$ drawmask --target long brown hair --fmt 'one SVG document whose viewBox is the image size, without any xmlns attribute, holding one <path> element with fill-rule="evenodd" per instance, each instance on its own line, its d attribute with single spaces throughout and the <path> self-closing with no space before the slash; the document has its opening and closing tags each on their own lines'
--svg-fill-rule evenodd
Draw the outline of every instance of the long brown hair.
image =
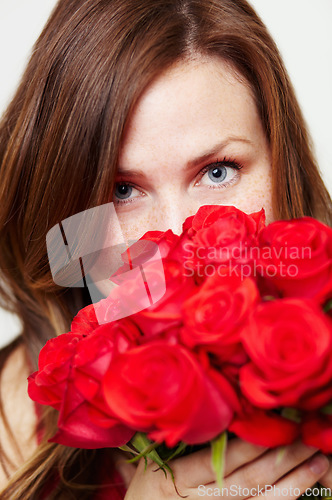
<svg viewBox="0 0 332 500">
<path fill-rule="evenodd" d="M 62 289 L 53 282 L 47 258 L 45 235 L 51 227 L 73 214 L 111 201 L 120 143 L 127 119 L 143 91 L 152 80 L 176 62 L 200 55 L 213 55 L 230 62 L 251 85 L 270 145 L 272 154 L 274 215 L 279 219 L 311 215 L 331 225 L 332 220 L 331 201 L 322 181 L 312 153 L 308 133 L 291 85 L 277 49 L 265 27 L 246 0 L 60 0 L 36 44 L 20 85 L 2 120 L 0 131 L 0 265 L 2 284 L 0 290 L 3 306 L 19 315 L 23 324 L 22 339 L 31 365 L 36 368 L 39 351 L 49 337 L 69 330 L 71 320 L 78 310 L 88 304 L 88 296 L 83 289 Z M 92 483 L 96 465 L 104 452 L 75 450 L 46 442 L 55 430 L 54 412 L 45 411 L 42 421 L 46 436 L 32 459 L 17 472 L 2 495 L 3 499 L 38 499 L 54 467 L 63 472 L 63 479 L 49 498 L 90 498 L 91 492 L 67 483 L 74 478 L 76 484 Z M 83 472 L 79 469 L 83 457 L 89 457 L 89 467 Z M 2 352 L 3 361 L 18 343 Z"/>
</svg>

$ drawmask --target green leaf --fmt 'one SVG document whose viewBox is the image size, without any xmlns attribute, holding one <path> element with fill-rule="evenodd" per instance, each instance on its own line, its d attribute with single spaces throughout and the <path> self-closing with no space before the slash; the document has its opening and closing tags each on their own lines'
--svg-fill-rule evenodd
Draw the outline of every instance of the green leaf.
<svg viewBox="0 0 332 500">
<path fill-rule="evenodd" d="M 212 466 L 216 476 L 218 487 L 222 490 L 223 481 L 224 477 L 225 463 L 225 459 L 227 444 L 227 433 L 225 430 L 220 436 L 215 439 L 211 441 L 212 461 Z"/>
<path fill-rule="evenodd" d="M 136 454 L 137 452 L 132 448 L 127 445 L 122 445 L 124 446 L 117 447 L 121 450 L 125 452 L 128 452 L 132 454 Z"/>
<path fill-rule="evenodd" d="M 332 308 L 332 299 L 331 299 L 324 305 L 323 309 L 325 313 L 329 312 Z"/>
<path fill-rule="evenodd" d="M 281 416 L 297 423 L 301 423 L 302 419 L 302 415 L 300 411 L 298 409 L 294 408 L 290 408 L 286 407 L 287 408 L 283 408 L 281 412 Z"/>
<path fill-rule="evenodd" d="M 178 496 L 180 496 L 182 498 L 186 498 L 187 496 L 187 495 L 185 496 L 181 495 L 177 488 L 175 481 L 174 475 L 172 470 L 170 466 L 167 464 L 165 464 L 165 468 L 167 469 L 171 476 L 172 481 L 176 492 Z M 166 476 L 166 471 L 164 471 L 164 472 Z"/>
<path fill-rule="evenodd" d="M 181 442 L 178 446 L 170 455 L 167 459 L 166 462 L 170 461 L 177 457 L 183 453 L 187 447 L 187 446 L 185 443 Z"/>
<path fill-rule="evenodd" d="M 149 458 L 158 464 L 160 468 L 164 468 L 166 464 L 161 458 L 155 449 L 159 444 L 152 441 L 147 438 L 146 434 L 142 433 L 136 433 L 132 439 L 131 442 L 138 451 L 139 455 L 133 459 L 127 461 L 130 462 L 135 461 L 142 457 Z"/>
<path fill-rule="evenodd" d="M 182 496 L 178 491 L 176 486 L 173 472 L 171 468 L 160 456 L 156 450 L 158 443 L 149 440 L 145 433 L 136 433 L 132 439 L 131 444 L 136 448 L 139 453 L 137 456 L 132 459 L 127 460 L 128 463 L 135 461 L 143 457 L 145 461 L 145 471 L 147 466 L 147 458 L 148 458 L 155 462 L 159 467 L 155 470 L 161 469 L 167 480 L 167 471 L 170 475 L 176 492 L 181 498 Z"/>
<path fill-rule="evenodd" d="M 321 411 L 323 414 L 332 415 L 332 403 L 329 404 L 321 409 Z"/>
<path fill-rule="evenodd" d="M 133 437 L 130 442 L 135 448 L 139 453 L 141 453 L 152 444 L 153 444 L 153 442 L 147 438 L 146 434 L 139 432 L 137 432 Z"/>
</svg>

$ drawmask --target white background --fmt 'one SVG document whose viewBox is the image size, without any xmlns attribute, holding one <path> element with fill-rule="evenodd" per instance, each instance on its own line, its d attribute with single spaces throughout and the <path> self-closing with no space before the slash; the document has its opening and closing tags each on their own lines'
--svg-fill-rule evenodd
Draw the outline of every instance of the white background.
<svg viewBox="0 0 332 500">
<path fill-rule="evenodd" d="M 282 54 L 311 132 L 323 177 L 332 194 L 332 129 L 331 125 L 332 113 L 332 32 L 331 28 L 332 16 L 332 0 L 250 0 L 268 27 Z M 55 4 L 55 0 L 0 0 L 0 114 L 4 110 L 12 95 L 28 58 L 33 44 Z M 19 325 L 17 321 L 0 310 L 0 348 L 19 332 Z"/>
</svg>

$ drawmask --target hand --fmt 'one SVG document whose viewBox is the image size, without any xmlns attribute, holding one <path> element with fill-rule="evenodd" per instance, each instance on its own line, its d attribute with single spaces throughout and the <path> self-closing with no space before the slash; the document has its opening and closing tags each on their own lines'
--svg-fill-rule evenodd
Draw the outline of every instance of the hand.
<svg viewBox="0 0 332 500">
<path fill-rule="evenodd" d="M 332 458 L 330 455 L 329 460 L 329 466 L 328 471 L 323 475 L 325 476 L 321 477 L 319 481 L 322 486 L 326 488 L 329 488 L 332 492 Z"/>
<path fill-rule="evenodd" d="M 271 499 L 279 498 L 288 499 L 297 498 L 309 488 L 322 478 L 328 475 L 329 462 L 325 456 L 318 454 L 316 449 L 304 445 L 298 442 L 286 447 L 281 460 L 277 461 L 279 449 L 269 450 L 262 447 L 255 446 L 239 439 L 232 439 L 228 444 L 226 455 L 224 487 L 228 489 L 229 495 L 233 498 L 243 499 L 258 495 L 257 487 L 275 486 L 275 490 L 265 492 L 264 498 Z M 218 487 L 211 465 L 211 450 L 208 448 L 172 461 L 170 465 L 174 473 L 176 485 L 180 494 L 184 496 L 189 500 L 205 497 L 216 496 L 215 492 Z M 150 462 L 145 470 L 144 460 L 141 460 L 136 470 L 131 468 L 133 475 L 128 488 L 125 500 L 166 500 L 170 499 L 179 500 L 170 477 L 165 478 L 164 474 L 154 462 Z M 278 488 L 284 492 L 278 495 Z M 257 491 L 250 491 L 255 487 Z"/>
</svg>

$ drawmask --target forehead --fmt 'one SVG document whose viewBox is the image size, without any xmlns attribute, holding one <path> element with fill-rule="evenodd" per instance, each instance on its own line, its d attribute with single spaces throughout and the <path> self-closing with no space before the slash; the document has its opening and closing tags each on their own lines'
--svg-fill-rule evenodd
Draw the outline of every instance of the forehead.
<svg viewBox="0 0 332 500">
<path fill-rule="evenodd" d="M 257 133 L 262 133 L 262 125 L 258 115 L 257 107 L 249 84 L 227 63 L 218 58 L 213 57 L 191 61 L 181 61 L 160 75 L 143 93 L 127 123 L 120 150 L 120 167 L 139 161 L 146 154 L 156 155 L 171 154 L 178 156 L 179 150 L 190 155 L 193 149 L 206 149 L 207 144 L 240 135 L 250 141 L 254 140 Z"/>
</svg>

